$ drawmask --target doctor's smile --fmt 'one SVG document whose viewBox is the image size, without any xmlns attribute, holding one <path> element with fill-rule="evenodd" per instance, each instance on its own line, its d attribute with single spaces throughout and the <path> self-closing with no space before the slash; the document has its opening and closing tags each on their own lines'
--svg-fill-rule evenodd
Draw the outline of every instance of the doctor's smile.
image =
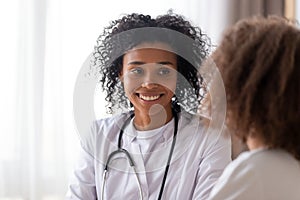
<svg viewBox="0 0 300 200">
<path fill-rule="evenodd" d="M 140 94 L 137 93 L 137 94 L 142 100 L 149 101 L 154 101 L 158 99 L 161 95 L 151 96 L 144 95 Z"/>
</svg>

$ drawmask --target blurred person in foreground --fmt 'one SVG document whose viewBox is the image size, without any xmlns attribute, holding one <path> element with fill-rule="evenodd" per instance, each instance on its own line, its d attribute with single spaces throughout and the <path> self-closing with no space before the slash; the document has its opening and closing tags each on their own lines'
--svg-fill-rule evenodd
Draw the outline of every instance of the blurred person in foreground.
<svg viewBox="0 0 300 200">
<path fill-rule="evenodd" d="M 242 20 L 237 23 L 227 30 L 219 46 L 212 56 L 221 73 L 224 82 L 227 98 L 227 126 L 231 131 L 247 144 L 249 151 L 240 154 L 224 171 L 211 193 L 209 199 L 220 199 L 265 200 L 300 199 L 300 70 L 300 30 L 288 20 L 273 15 L 266 18 L 256 17 Z"/>
</svg>

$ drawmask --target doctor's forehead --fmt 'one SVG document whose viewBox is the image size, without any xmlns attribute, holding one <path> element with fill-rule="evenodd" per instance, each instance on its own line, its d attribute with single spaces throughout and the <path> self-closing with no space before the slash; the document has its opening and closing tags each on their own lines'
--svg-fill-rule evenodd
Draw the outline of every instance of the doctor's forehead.
<svg viewBox="0 0 300 200">
<path fill-rule="evenodd" d="M 123 58 L 123 65 L 138 65 L 148 63 L 155 63 L 167 65 L 173 65 L 175 68 L 177 65 L 177 57 L 174 53 L 160 49 L 146 48 L 144 49 L 134 49 L 126 53 Z"/>
<path fill-rule="evenodd" d="M 135 46 L 128 51 L 139 49 L 157 49 L 173 52 L 173 51 L 172 47 L 168 44 L 163 42 L 145 42 L 141 43 Z"/>
</svg>

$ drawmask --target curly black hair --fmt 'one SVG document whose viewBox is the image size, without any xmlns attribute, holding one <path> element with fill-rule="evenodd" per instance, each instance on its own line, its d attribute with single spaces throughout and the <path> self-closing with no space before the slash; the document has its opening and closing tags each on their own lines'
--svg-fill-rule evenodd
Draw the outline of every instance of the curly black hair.
<svg viewBox="0 0 300 200">
<path fill-rule="evenodd" d="M 149 42 L 161 42 L 169 45 L 177 56 L 177 70 L 181 76 L 178 76 L 178 79 L 173 104 L 179 105 L 189 112 L 195 113 L 203 97 L 200 93 L 201 90 L 205 91 L 205 83 L 198 70 L 202 62 L 210 54 L 211 45 L 209 37 L 205 34 L 197 27 L 192 26 L 190 22 L 180 15 L 169 12 L 167 14 L 152 18 L 148 15 L 139 14 L 133 13 L 111 22 L 110 26 L 106 27 L 101 35 L 97 38 L 97 45 L 95 46 L 92 58 L 92 68 L 100 77 L 101 86 L 106 95 L 106 100 L 109 104 L 107 105 L 108 109 L 108 113 L 114 113 L 115 109 L 133 107 L 125 95 L 124 89 L 119 78 L 120 73 L 123 65 L 123 56 L 125 52 L 142 43 Z M 183 37 L 187 37 L 190 42 L 185 39 L 181 40 L 174 32 Z"/>
<path fill-rule="evenodd" d="M 284 149 L 292 154 L 300 160 L 300 95 L 300 29 L 285 18 L 274 16 L 262 17 L 257 16 L 247 19 L 243 19 L 226 31 L 219 46 L 212 56 L 222 75 L 226 91 L 227 101 L 228 125 L 245 143 L 249 137 L 254 136 L 263 140 L 262 142 L 271 148 L 279 148 Z"/>
</svg>

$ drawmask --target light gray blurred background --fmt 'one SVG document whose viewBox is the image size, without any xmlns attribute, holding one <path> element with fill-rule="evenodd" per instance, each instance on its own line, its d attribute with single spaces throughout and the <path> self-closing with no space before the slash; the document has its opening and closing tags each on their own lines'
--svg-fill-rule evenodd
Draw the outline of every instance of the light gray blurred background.
<svg viewBox="0 0 300 200">
<path fill-rule="evenodd" d="M 165 14 L 170 8 L 176 13 L 181 14 L 198 26 L 211 37 L 213 44 L 217 45 L 224 30 L 239 19 L 258 14 L 262 15 L 275 14 L 293 19 L 300 18 L 300 9 L 299 0 L 156 0 L 147 1 L 135 0 L 119 1 L 115 0 L 12 0 L 0 2 L 0 22 L 1 27 L 0 36 L 1 65 L 0 82 L 0 89 L 1 93 L 0 106 L 0 200 L 62 200 L 67 189 L 67 184 L 76 156 L 79 145 L 79 140 L 73 120 L 72 100 L 75 80 L 81 66 L 87 57 L 92 51 L 98 36 L 102 31 L 103 27 L 108 25 L 111 20 L 118 18 L 123 14 L 135 12 L 153 15 Z M 95 95 L 95 112 L 98 117 L 105 117 L 105 111 L 102 93 Z M 235 151 L 235 156 L 240 151 Z"/>
</svg>

